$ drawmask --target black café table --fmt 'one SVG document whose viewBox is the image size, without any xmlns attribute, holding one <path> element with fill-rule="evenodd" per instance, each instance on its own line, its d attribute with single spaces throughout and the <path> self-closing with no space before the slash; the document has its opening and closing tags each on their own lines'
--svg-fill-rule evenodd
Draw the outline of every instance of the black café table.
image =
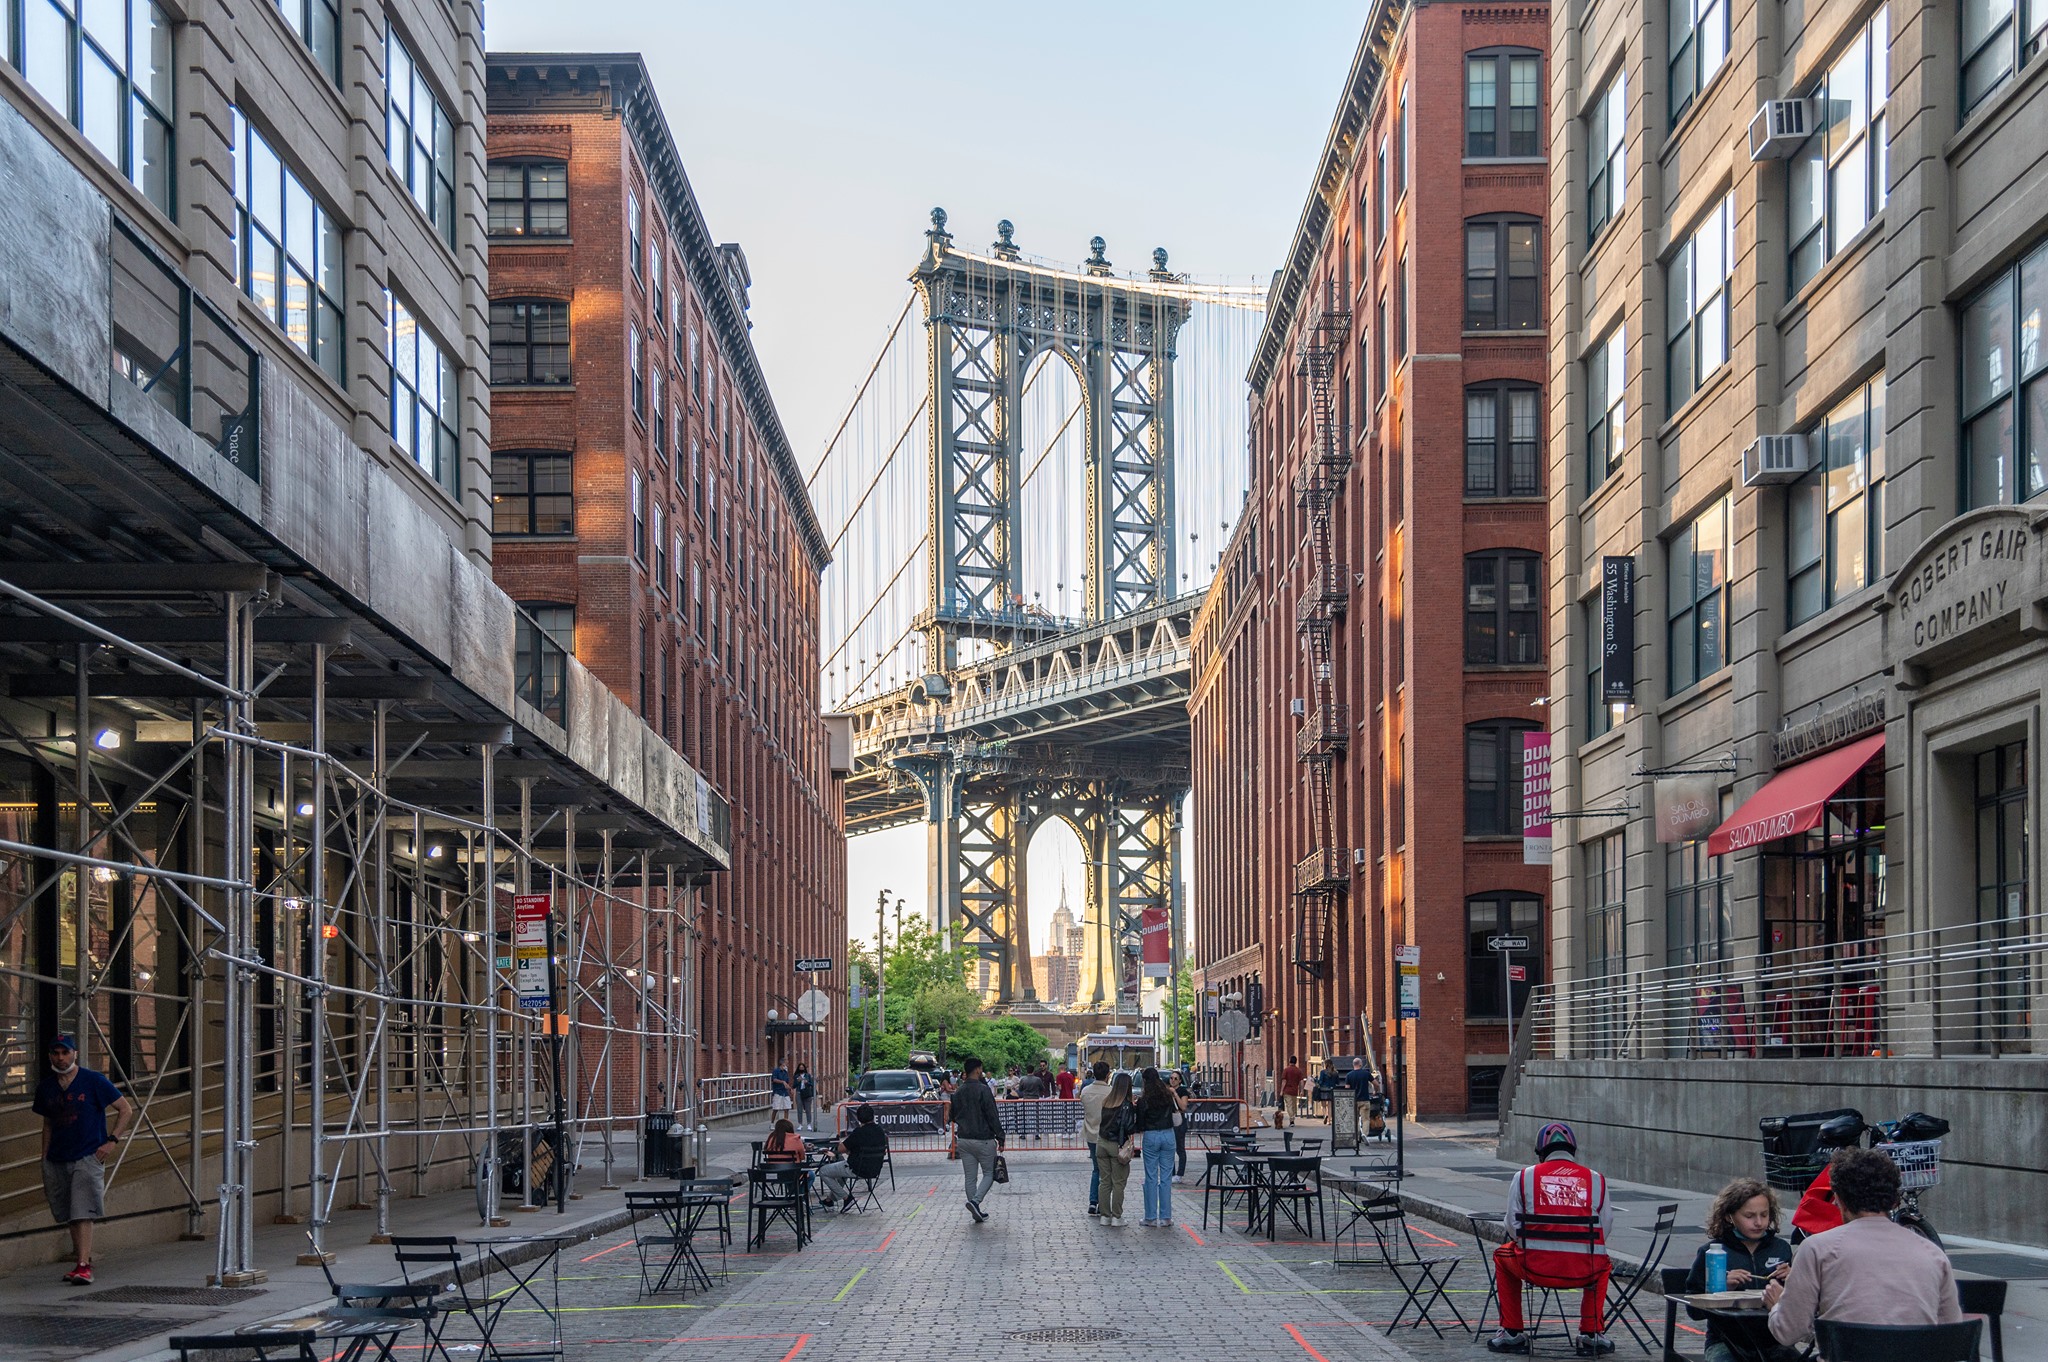
<svg viewBox="0 0 2048 1362">
<path fill-rule="evenodd" d="M 477 1313 L 483 1335 L 482 1354 L 491 1359 L 507 1359 L 562 1356 L 564 1352 L 560 1320 L 559 1259 L 563 1247 L 584 1241 L 581 1235 L 536 1233 L 465 1240 L 482 1251 L 484 1261 L 483 1290 L 485 1301 Z M 501 1347 L 496 1338 L 504 1314 L 522 1299 L 529 1303 L 519 1307 L 519 1314 L 537 1309 L 546 1321 L 546 1338 Z M 540 1251 L 523 1259 L 514 1252 L 530 1245 L 540 1245 Z"/>
<path fill-rule="evenodd" d="M 333 1356 L 333 1362 L 357 1362 L 375 1347 L 374 1358 L 390 1359 L 394 1343 L 410 1326 L 410 1322 L 401 1320 L 373 1320 L 338 1318 L 322 1315 L 246 1326 L 235 1331 L 238 1337 L 260 1338 L 264 1336 L 312 1332 L 318 1342 L 344 1344 Z"/>
<path fill-rule="evenodd" d="M 1768 1328 L 1769 1311 L 1763 1304 L 1761 1291 L 1723 1293 L 1719 1299 L 1698 1295 L 1667 1295 L 1663 1353 L 1667 1361 L 1680 1358 L 1674 1347 L 1677 1313 L 1681 1305 L 1687 1307 L 1693 1318 L 1710 1318 L 1718 1327 L 1718 1331 L 1739 1360 L 1762 1359 L 1775 1341 Z"/>
</svg>

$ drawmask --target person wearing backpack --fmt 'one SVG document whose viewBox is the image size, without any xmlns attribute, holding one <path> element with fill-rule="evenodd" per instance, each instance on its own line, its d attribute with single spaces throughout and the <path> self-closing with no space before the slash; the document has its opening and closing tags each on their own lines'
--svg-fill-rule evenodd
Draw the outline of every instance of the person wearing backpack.
<svg viewBox="0 0 2048 1362">
<path fill-rule="evenodd" d="M 1137 1150 L 1138 1116 L 1132 1097 L 1132 1083 L 1128 1072 L 1118 1072 L 1111 1083 L 1102 1104 L 1094 1153 L 1100 1178 L 1098 1201 L 1101 1225 L 1122 1227 L 1124 1193 L 1130 1162 Z"/>
</svg>

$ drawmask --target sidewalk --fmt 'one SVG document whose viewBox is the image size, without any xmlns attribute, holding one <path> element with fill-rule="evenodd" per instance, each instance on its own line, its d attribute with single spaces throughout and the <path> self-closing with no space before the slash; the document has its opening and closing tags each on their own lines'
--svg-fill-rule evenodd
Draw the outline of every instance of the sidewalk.
<svg viewBox="0 0 2048 1362">
<path fill-rule="evenodd" d="M 205 1285 L 215 1266 L 215 1242 L 172 1242 L 100 1256 L 94 1286 L 83 1289 L 61 1285 L 62 1263 L 37 1266 L 0 1278 L 0 1355 L 12 1362 L 140 1362 L 173 1357 L 163 1345 L 171 1334 L 231 1332 L 246 1325 L 298 1316 L 331 1305 L 332 1294 L 322 1269 L 295 1262 L 307 1248 L 304 1225 L 257 1224 L 254 1265 L 269 1272 L 269 1280 L 259 1287 L 222 1290 Z M 539 1232 L 588 1239 L 630 1224 L 623 1191 L 660 1185 L 659 1181 L 635 1182 L 640 1151 L 614 1145 L 614 1174 L 620 1189 L 603 1192 L 602 1144 L 587 1145 L 565 1214 L 552 1207 L 522 1213 L 508 1198 L 505 1229 L 484 1227 L 477 1216 L 474 1189 L 465 1188 L 416 1200 L 393 1198 L 390 1229 L 397 1235 L 455 1235 L 466 1239 Z M 330 1268 L 338 1281 L 372 1283 L 399 1279 L 389 1245 L 368 1243 L 375 1227 L 375 1211 L 337 1211 L 324 1237 L 336 1260 Z M 749 1140 L 762 1138 L 767 1126 L 711 1131 L 704 1177 L 734 1176 L 750 1163 Z"/>
</svg>

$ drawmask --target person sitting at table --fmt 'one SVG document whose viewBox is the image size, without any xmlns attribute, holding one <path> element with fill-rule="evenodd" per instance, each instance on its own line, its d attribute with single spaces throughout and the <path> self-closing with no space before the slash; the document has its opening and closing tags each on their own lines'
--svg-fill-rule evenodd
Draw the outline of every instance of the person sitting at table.
<svg viewBox="0 0 2048 1362">
<path fill-rule="evenodd" d="M 806 1146 L 788 1117 L 777 1119 L 767 1140 L 762 1147 L 761 1159 L 764 1164 L 797 1164 L 802 1162 L 806 1155 Z"/>
<path fill-rule="evenodd" d="M 1576 1138 L 1568 1124 L 1552 1121 L 1538 1132 L 1534 1150 L 1540 1162 L 1520 1169 L 1513 1180 L 1505 1223 L 1508 1239 L 1493 1255 L 1501 1328 L 1486 1344 L 1489 1352 L 1529 1354 L 1532 1342 L 1523 1331 L 1522 1284 L 1561 1289 L 1582 1288 L 1579 1352 L 1587 1354 L 1613 1353 L 1615 1344 L 1604 1336 L 1604 1315 L 1610 1264 L 1604 1243 L 1613 1223 L 1604 1176 L 1576 1161 Z M 1591 1217 L 1589 1229 L 1547 1224 L 1535 1217 Z"/>
<path fill-rule="evenodd" d="M 838 1202 L 843 1212 L 851 1210 L 856 1199 L 850 1192 L 854 1180 L 877 1177 L 882 1172 L 888 1149 L 887 1134 L 876 1123 L 876 1115 L 871 1105 L 863 1103 L 854 1110 L 855 1125 L 838 1142 L 842 1157 L 819 1168 L 817 1176 L 822 1188 L 821 1205 L 828 1209 Z"/>
<path fill-rule="evenodd" d="M 1888 1219 L 1901 1191 L 1898 1168 L 1888 1156 L 1873 1150 L 1846 1148 L 1835 1154 L 1828 1167 L 1832 1196 L 1844 1220 L 1839 1227 L 1814 1235 L 1803 1243 L 1784 1282 L 1771 1282 L 1763 1288 L 1771 1335 L 1782 1345 L 1793 1346 L 1812 1336 L 1815 1319 L 1888 1326 L 1957 1323 L 1963 1319 L 1953 1269 L 1945 1253 L 1919 1234 Z"/>
<path fill-rule="evenodd" d="M 1793 1256 L 1791 1246 L 1779 1235 L 1780 1205 L 1774 1192 L 1762 1181 L 1742 1177 L 1725 1186 L 1712 1202 L 1705 1225 L 1710 1240 L 1699 1247 L 1685 1285 L 1688 1295 L 1707 1292 L 1707 1249 L 1718 1243 L 1727 1253 L 1727 1290 L 1755 1290 L 1772 1281 L 1782 1281 L 1789 1274 Z M 1708 1322 L 1705 1355 L 1706 1362 L 1753 1362 L 1755 1351 L 1741 1339 L 1728 1337 L 1717 1320 Z M 1772 1349 L 1765 1362 L 1791 1362 L 1797 1355 L 1786 1349 Z"/>
</svg>

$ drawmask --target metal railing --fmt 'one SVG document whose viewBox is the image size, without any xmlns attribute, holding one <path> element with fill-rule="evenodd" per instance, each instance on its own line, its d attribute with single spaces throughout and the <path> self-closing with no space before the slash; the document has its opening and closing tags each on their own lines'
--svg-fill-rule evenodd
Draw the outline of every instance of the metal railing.
<svg viewBox="0 0 2048 1362">
<path fill-rule="evenodd" d="M 1866 939 L 1545 985 L 1531 992 L 1526 1027 L 1532 1058 L 1876 1058 L 2048 1054 L 2048 1033 L 2042 1030 L 2048 915 L 2038 913 Z"/>
<path fill-rule="evenodd" d="M 770 1073 L 725 1075 L 698 1078 L 697 1120 L 704 1121 L 768 1110 L 770 1103 Z"/>
</svg>

